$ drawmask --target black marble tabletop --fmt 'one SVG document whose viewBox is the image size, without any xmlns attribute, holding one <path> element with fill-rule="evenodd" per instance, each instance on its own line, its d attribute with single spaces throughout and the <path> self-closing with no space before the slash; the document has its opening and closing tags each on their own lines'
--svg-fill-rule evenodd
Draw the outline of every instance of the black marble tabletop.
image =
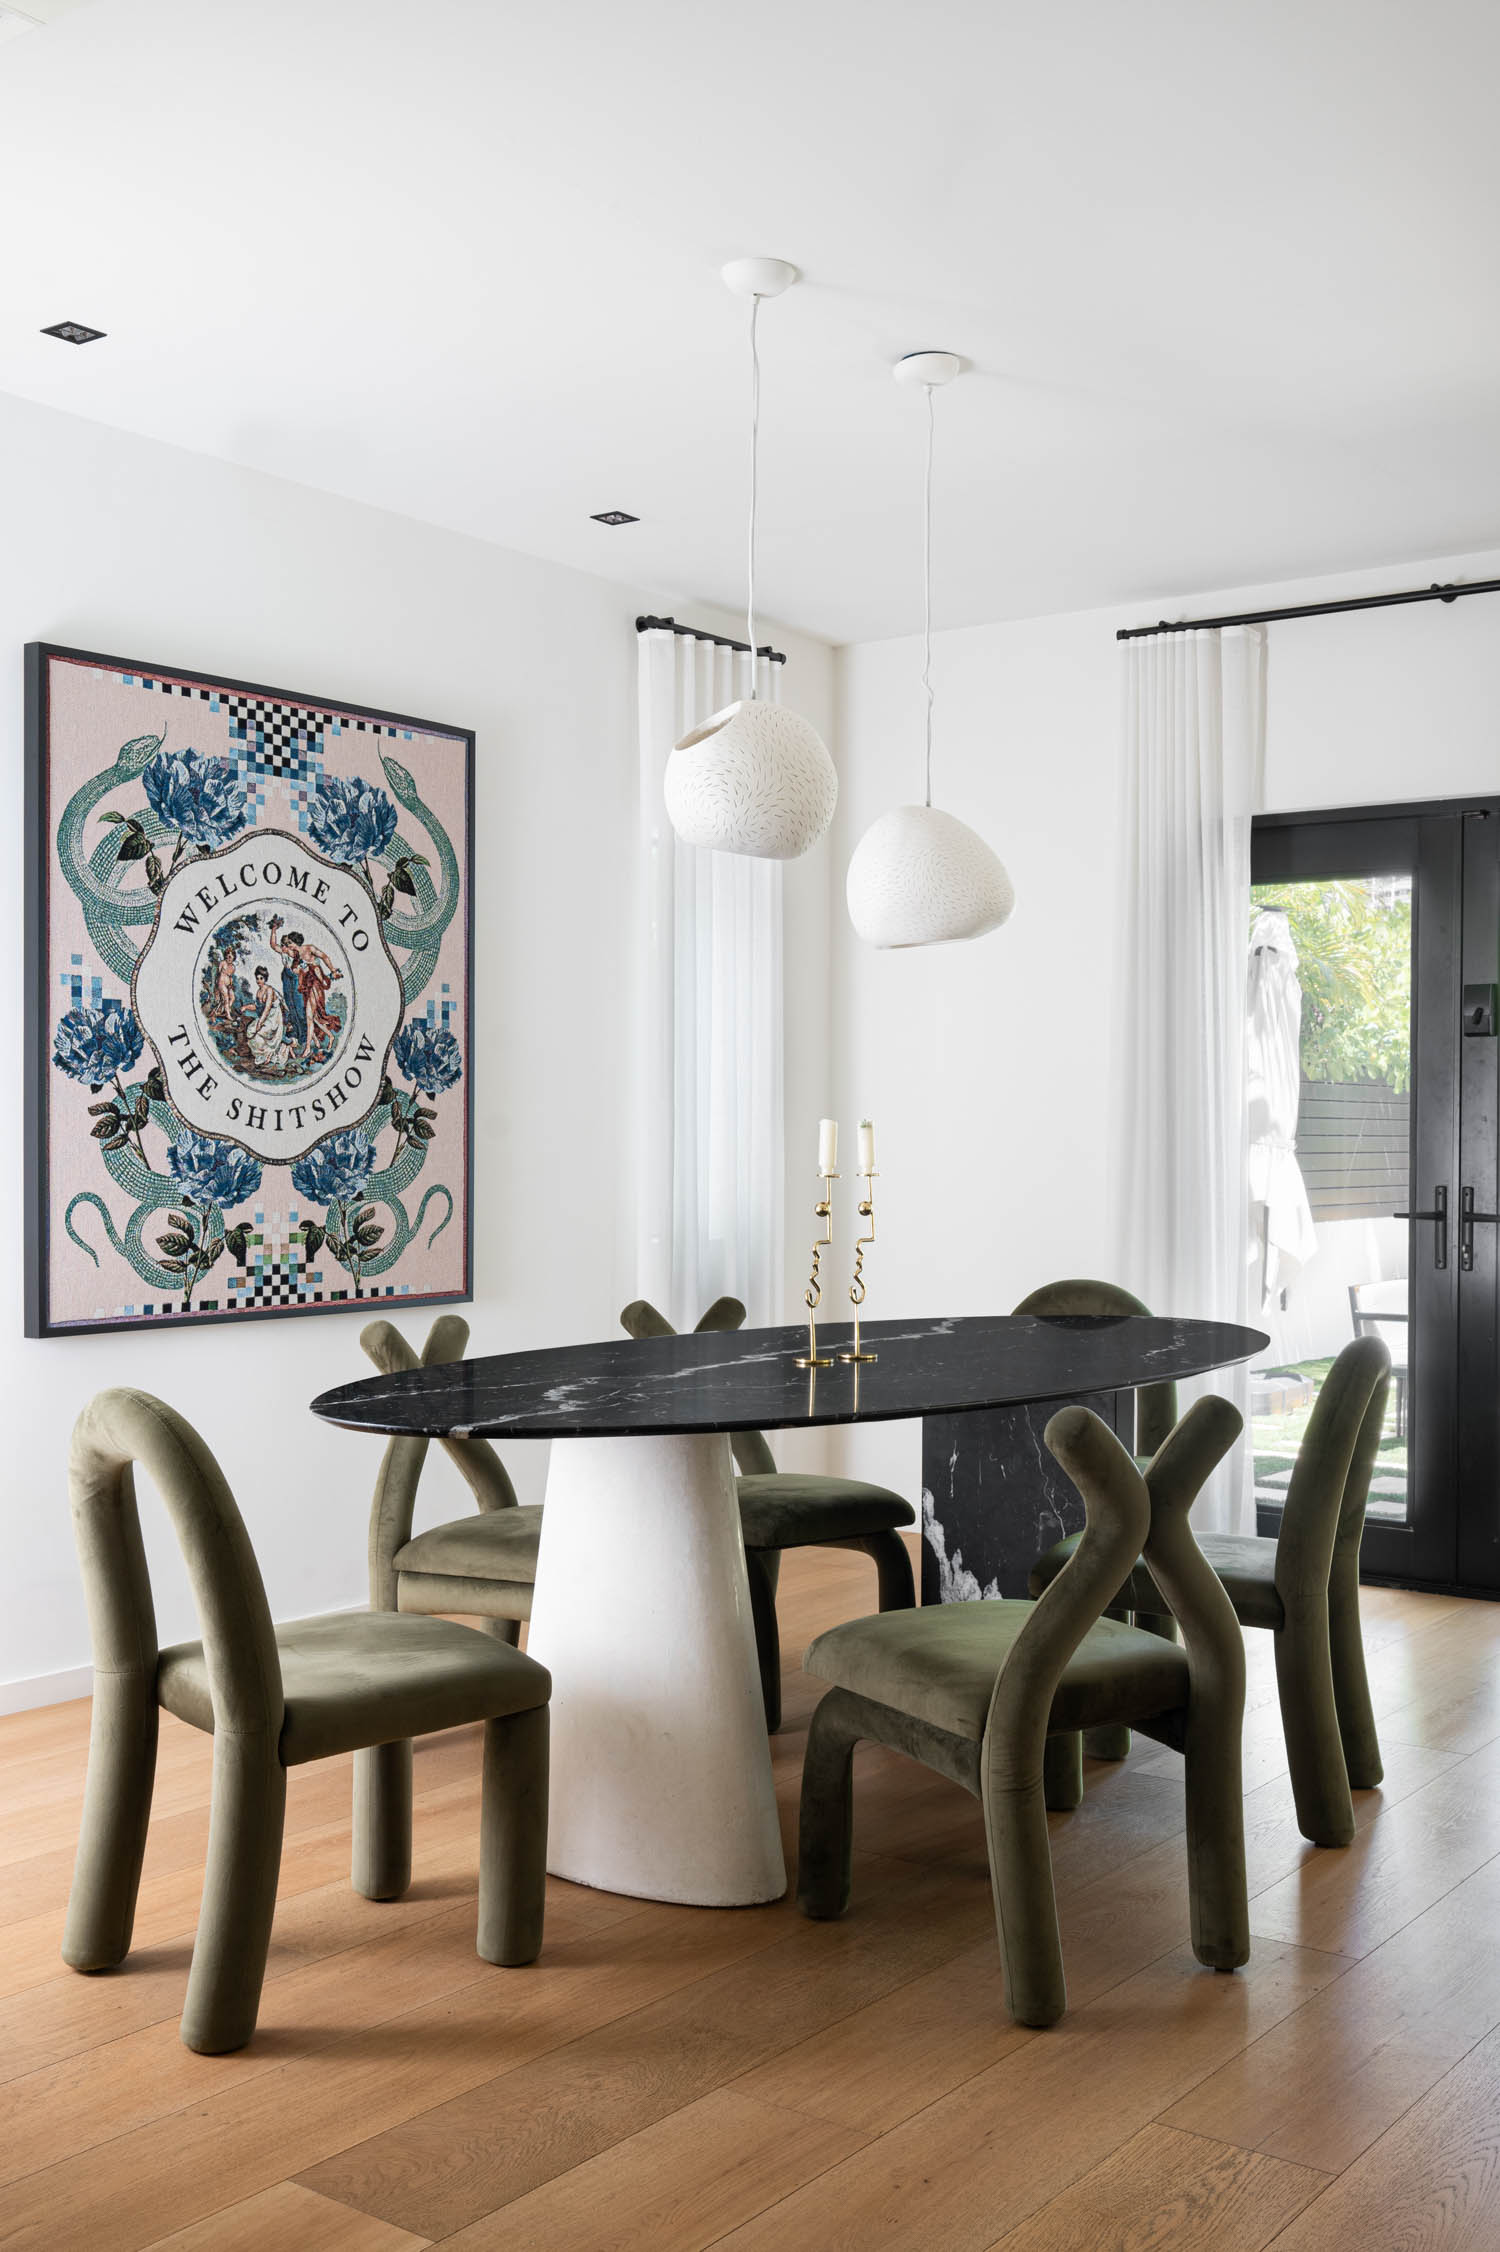
<svg viewBox="0 0 1500 2252">
<path fill-rule="evenodd" d="M 862 1341 L 879 1359 L 858 1369 L 842 1363 L 813 1373 L 796 1367 L 795 1355 L 806 1350 L 806 1325 L 610 1341 L 501 1355 L 369 1378 L 333 1388 L 313 1401 L 313 1413 L 347 1428 L 386 1433 L 533 1438 L 676 1435 L 892 1420 L 1075 1397 L 1198 1374 L 1248 1359 L 1269 1342 L 1261 1332 L 1229 1324 L 1152 1317 L 1062 1318 L 999 1316 L 866 1323 Z M 830 1321 L 819 1326 L 819 1351 L 834 1353 L 849 1343 L 848 1324 Z"/>
</svg>

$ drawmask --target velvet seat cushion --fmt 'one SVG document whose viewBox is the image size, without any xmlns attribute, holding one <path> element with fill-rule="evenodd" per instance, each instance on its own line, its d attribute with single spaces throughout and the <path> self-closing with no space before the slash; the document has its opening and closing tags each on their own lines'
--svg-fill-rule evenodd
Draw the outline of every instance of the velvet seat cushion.
<svg viewBox="0 0 1500 2252">
<path fill-rule="evenodd" d="M 910 1526 L 915 1521 L 913 1508 L 903 1497 L 881 1486 L 841 1477 L 782 1472 L 741 1477 L 737 1483 L 746 1548 L 777 1551 Z M 432 1527 L 398 1549 L 393 1560 L 397 1571 L 453 1578 L 533 1583 L 543 1514 L 541 1506 L 520 1506 L 484 1512 Z"/>
<path fill-rule="evenodd" d="M 286 1705 L 280 1755 L 287 1766 L 543 1706 L 549 1698 L 551 1679 L 545 1667 L 490 1636 L 450 1621 L 371 1612 L 321 1615 L 275 1628 Z M 161 1651 L 156 1686 L 161 1705 L 191 1726 L 213 1732 L 212 1698 L 202 1642 L 189 1642 Z"/>
<path fill-rule="evenodd" d="M 1011 1647 L 1035 1609 L 1030 1602 L 992 1598 L 881 1614 L 844 1623 L 819 1636 L 806 1652 L 804 1667 L 811 1675 L 973 1742 L 982 1739 L 996 1677 Z M 1120 1621 L 1102 1617 L 1087 1633 L 1064 1670 L 1052 1706 L 1049 1727 L 1058 1731 L 1083 1729 L 1124 1719 L 1137 1722 L 1186 1705 L 1189 1693 L 1188 1660 L 1181 1646 Z"/>
<path fill-rule="evenodd" d="M 1242 1624 L 1277 1631 L 1284 1625 L 1284 1606 L 1275 1584 L 1277 1541 L 1256 1536 L 1197 1535 L 1198 1546 L 1221 1581 Z M 1122 1607 L 1159 1614 L 1166 1608 L 1143 1561 L 1138 1563 L 1122 1595 Z M 1036 1593 L 1056 1576 L 1076 1548 L 1080 1535 L 1074 1535 L 1050 1548 L 1031 1570 L 1030 1583 Z"/>
<path fill-rule="evenodd" d="M 737 1482 L 744 1539 L 747 1549 L 778 1550 L 847 1539 L 908 1526 L 916 1521 L 910 1503 L 889 1489 L 847 1478 L 789 1472 L 743 1475 Z"/>
<path fill-rule="evenodd" d="M 522 1505 L 486 1511 L 433 1527 L 417 1535 L 396 1552 L 393 1561 L 397 1571 L 529 1583 L 534 1582 L 543 1511 L 541 1505 Z"/>
</svg>

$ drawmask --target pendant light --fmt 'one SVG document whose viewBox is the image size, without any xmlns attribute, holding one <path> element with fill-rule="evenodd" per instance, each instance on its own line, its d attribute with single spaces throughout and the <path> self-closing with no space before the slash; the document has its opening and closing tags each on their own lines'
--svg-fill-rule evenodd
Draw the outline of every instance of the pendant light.
<svg viewBox="0 0 1500 2252">
<path fill-rule="evenodd" d="M 784 860 L 801 856 L 828 830 L 836 803 L 838 784 L 832 760 L 816 730 L 799 714 L 756 697 L 755 573 L 759 403 L 758 308 L 762 298 L 778 296 L 797 279 L 796 267 L 775 258 L 747 258 L 726 264 L 721 273 L 728 288 L 751 301 L 749 327 L 751 384 L 747 631 L 750 695 L 721 709 L 675 744 L 664 773 L 666 808 L 677 836 L 690 845 L 763 859 Z"/>
<path fill-rule="evenodd" d="M 1014 890 L 1009 875 L 992 849 L 970 826 L 932 805 L 931 778 L 933 710 L 931 596 L 931 541 L 934 414 L 932 393 L 959 373 L 960 361 L 952 353 L 927 351 L 906 355 L 893 369 L 897 381 L 925 389 L 927 409 L 923 565 L 924 580 L 925 802 L 897 807 L 880 817 L 863 836 L 850 859 L 846 883 L 847 906 L 857 934 L 875 946 L 892 948 L 942 943 L 977 937 L 1004 924 L 1014 908 Z"/>
</svg>

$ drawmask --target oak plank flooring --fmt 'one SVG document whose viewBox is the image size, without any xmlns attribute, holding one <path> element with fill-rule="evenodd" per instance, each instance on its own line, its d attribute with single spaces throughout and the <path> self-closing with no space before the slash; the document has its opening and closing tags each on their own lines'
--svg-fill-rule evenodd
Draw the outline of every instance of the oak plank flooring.
<svg viewBox="0 0 1500 2252">
<path fill-rule="evenodd" d="M 773 2110 L 731 2089 L 720 2088 L 444 2240 L 450 2252 L 627 2252 L 627 2248 L 649 2246 L 652 2252 L 691 2252 L 722 2237 L 746 2216 L 762 2210 L 795 2182 L 836 2162 L 860 2141 L 858 2135 L 818 2119 Z"/>
<path fill-rule="evenodd" d="M 1500 2241 L 1500 2035 L 1497 2031 L 1462 2060 L 1324 2191 L 1276 2241 L 1280 2252 L 1426 2252 L 1491 2252 Z"/>
<path fill-rule="evenodd" d="M 176 2039 L 202 1873 L 209 1777 L 207 1740 L 167 1720 L 135 1953 L 120 1973 L 80 1980 L 56 1960 L 82 1792 L 87 1702 L 0 1718 L 0 2241 L 9 2252 L 415 2252 L 427 2245 L 559 2252 L 841 2252 L 1098 2252 L 1121 2245 L 1242 2252 L 1495 2252 L 1500 2236 L 1500 1922 L 1500 1607 L 1370 1589 L 1364 1616 L 1388 1782 L 1355 1801 L 1359 1835 L 1347 1853 L 1317 1852 L 1295 1830 L 1268 1635 L 1247 1635 L 1246 1785 L 1254 1958 L 1234 1979 L 1203 1973 L 1188 1952 L 1180 1761 L 1142 1739 L 1120 1765 L 1091 1765 L 1084 1807 L 1051 1823 L 1071 2012 L 1046 2035 L 1014 2028 L 1003 2013 L 979 1809 L 963 1792 L 873 1746 L 857 1756 L 854 1904 L 842 1924 L 806 1925 L 790 1904 L 721 1914 L 632 1901 L 553 1883 L 544 1961 L 528 1972 L 497 1972 L 473 1955 L 479 1736 L 459 1730 L 417 1748 L 416 1882 L 401 1904 L 361 1902 L 347 1887 L 350 1763 L 335 1760 L 292 1776 L 283 1880 L 259 2036 L 238 2058 L 196 2059 Z M 822 1691 L 794 1663 L 810 1635 L 874 1600 L 866 1559 L 816 1550 L 784 1560 L 785 1724 L 771 1750 L 784 1832 L 791 1846 L 806 1722 Z"/>
<path fill-rule="evenodd" d="M 197 2223 L 156 2241 L 148 2252 L 422 2252 L 423 2240 L 372 2218 L 333 2204 L 286 2181 L 235 2205 L 218 2210 Z"/>
<path fill-rule="evenodd" d="M 1152 2252 L 1189 2252 L 1210 2244 L 1215 2252 L 1263 2252 L 1290 2219 L 1328 2185 L 1326 2175 L 1156 2125 L 1144 2129 L 1037 2214 L 1004 2235 L 988 2252 L 1084 2252 L 1107 2246 L 1148 2245 Z"/>
</svg>

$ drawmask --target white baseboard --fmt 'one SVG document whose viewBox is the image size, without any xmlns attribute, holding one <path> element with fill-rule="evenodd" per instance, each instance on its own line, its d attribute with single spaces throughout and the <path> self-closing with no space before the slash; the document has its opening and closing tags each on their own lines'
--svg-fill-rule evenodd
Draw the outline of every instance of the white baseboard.
<svg viewBox="0 0 1500 2252">
<path fill-rule="evenodd" d="M 92 1695 L 93 1669 L 88 1664 L 50 1673 L 0 1683 L 0 1716 L 48 1706 Z M 352 1611 L 367 1608 L 362 1600 L 331 1606 L 329 1610 Z"/>
<path fill-rule="evenodd" d="M 89 1664 L 37 1676 L 0 1683 L 0 1716 L 47 1706 L 90 1696 L 92 1692 L 93 1670 Z"/>
</svg>

